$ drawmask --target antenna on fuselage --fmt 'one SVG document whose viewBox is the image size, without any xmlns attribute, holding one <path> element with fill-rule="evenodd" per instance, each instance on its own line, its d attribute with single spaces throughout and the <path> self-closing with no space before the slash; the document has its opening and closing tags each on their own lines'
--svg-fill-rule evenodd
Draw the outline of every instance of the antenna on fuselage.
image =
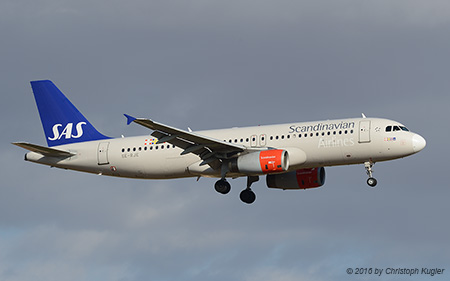
<svg viewBox="0 0 450 281">
<path fill-rule="evenodd" d="M 363 113 L 361 113 L 362 117 L 363 118 L 367 118 L 365 114 Z"/>
</svg>

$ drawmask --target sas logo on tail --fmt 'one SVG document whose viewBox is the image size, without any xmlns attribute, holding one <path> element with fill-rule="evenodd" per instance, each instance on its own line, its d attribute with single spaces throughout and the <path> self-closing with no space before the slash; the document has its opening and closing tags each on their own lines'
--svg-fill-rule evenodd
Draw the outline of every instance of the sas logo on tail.
<svg viewBox="0 0 450 281">
<path fill-rule="evenodd" d="M 53 137 L 47 137 L 49 138 L 47 139 L 51 141 L 60 140 L 64 135 L 65 139 L 76 138 L 80 138 L 83 134 L 83 130 L 82 125 L 86 125 L 86 122 L 80 122 L 75 125 L 76 135 L 72 134 L 73 124 L 74 123 L 68 123 L 62 131 L 60 134 L 59 128 L 63 126 L 62 124 L 55 124 L 52 128 L 53 133 Z"/>
</svg>

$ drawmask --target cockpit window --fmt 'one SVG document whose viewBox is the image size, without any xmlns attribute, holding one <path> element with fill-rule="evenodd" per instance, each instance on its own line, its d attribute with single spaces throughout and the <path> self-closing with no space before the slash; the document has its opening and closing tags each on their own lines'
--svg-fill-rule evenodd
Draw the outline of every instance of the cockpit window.
<svg viewBox="0 0 450 281">
<path fill-rule="evenodd" d="M 396 125 L 389 125 L 391 126 L 387 126 L 385 130 L 386 132 L 397 131 L 405 131 L 409 132 L 409 129 L 404 126 Z"/>
</svg>

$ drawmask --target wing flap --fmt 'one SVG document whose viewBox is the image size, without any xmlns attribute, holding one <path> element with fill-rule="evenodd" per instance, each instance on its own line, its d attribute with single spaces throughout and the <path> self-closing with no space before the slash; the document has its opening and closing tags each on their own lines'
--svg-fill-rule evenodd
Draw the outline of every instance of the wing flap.
<svg viewBox="0 0 450 281">
<path fill-rule="evenodd" d="M 39 153 L 45 156 L 54 157 L 69 157 L 75 155 L 76 153 L 58 149 L 46 147 L 34 144 L 23 142 L 15 142 L 11 144 L 13 144 L 33 152 Z"/>
</svg>

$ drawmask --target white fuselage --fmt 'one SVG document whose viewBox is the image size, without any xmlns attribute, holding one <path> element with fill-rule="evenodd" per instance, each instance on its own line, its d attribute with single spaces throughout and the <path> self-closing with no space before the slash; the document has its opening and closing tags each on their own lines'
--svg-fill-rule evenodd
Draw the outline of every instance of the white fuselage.
<svg viewBox="0 0 450 281">
<path fill-rule="evenodd" d="M 319 121 L 215 130 L 197 131 L 197 134 L 223 141 L 239 144 L 249 148 L 256 148 L 299 149 L 306 154 L 306 161 L 299 165 L 290 165 L 289 171 L 298 169 L 316 167 L 356 164 L 367 162 L 377 162 L 401 158 L 415 153 L 421 150 L 425 144 L 423 138 L 416 134 L 405 130 L 385 130 L 388 126 L 405 128 L 399 123 L 388 119 L 370 118 L 354 118 L 350 119 Z M 112 176 L 151 179 L 161 179 L 200 176 L 221 177 L 220 171 L 211 169 L 208 165 L 200 165 L 201 161 L 200 157 L 192 153 L 181 155 L 182 149 L 167 143 L 156 144 L 157 140 L 150 135 L 142 136 L 100 140 L 70 144 L 54 147 L 76 153 L 74 156 L 66 158 L 46 157 L 38 153 L 30 152 L 26 154 L 26 160 L 56 167 Z M 227 174 L 227 177 L 236 175 Z"/>
</svg>

